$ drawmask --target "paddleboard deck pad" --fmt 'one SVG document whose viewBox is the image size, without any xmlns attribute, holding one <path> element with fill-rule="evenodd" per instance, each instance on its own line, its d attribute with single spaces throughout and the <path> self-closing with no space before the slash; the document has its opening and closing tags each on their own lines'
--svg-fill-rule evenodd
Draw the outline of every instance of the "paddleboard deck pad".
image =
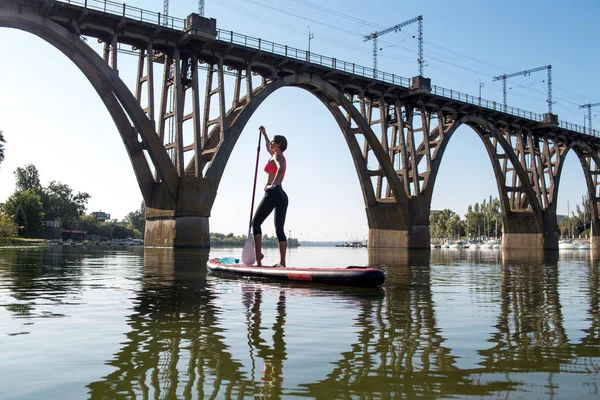
<svg viewBox="0 0 600 400">
<path fill-rule="evenodd" d="M 385 275 L 383 271 L 375 268 L 360 266 L 350 266 L 343 268 L 308 268 L 276 267 L 249 265 L 238 263 L 221 263 L 221 258 L 214 258 L 207 261 L 207 267 L 210 272 L 245 277 L 257 277 L 278 280 L 290 281 L 313 282 L 321 283 L 371 287 L 378 286 L 384 283 L 385 279 Z"/>
</svg>

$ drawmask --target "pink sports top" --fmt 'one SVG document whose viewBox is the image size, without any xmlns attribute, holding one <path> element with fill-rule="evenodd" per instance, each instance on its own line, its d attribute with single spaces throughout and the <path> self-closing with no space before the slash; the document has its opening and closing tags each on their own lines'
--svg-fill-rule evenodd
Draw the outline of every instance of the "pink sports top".
<svg viewBox="0 0 600 400">
<path fill-rule="evenodd" d="M 274 175 L 276 174 L 278 169 L 274 162 L 271 162 L 269 159 L 266 164 L 264 168 L 264 171 L 269 174 Z M 282 179 L 285 175 L 286 168 L 283 168 L 283 169 L 281 177 Z M 284 158 L 285 166 L 287 164 L 284 156 Z"/>
</svg>

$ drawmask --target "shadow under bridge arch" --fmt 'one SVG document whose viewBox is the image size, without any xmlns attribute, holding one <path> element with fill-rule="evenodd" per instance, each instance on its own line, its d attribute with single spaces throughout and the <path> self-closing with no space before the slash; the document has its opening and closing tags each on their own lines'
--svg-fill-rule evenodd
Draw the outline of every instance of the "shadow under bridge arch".
<svg viewBox="0 0 600 400">
<path fill-rule="evenodd" d="M 351 94 L 337 88 L 327 81 L 308 73 L 302 73 L 271 80 L 254 90 L 249 101 L 242 107 L 234 107 L 227 113 L 226 122 L 227 130 L 224 139 L 206 171 L 205 177 L 212 188 L 217 188 L 223 175 L 227 162 L 240 135 L 250 118 L 267 97 L 279 89 L 285 87 L 295 87 L 304 89 L 319 99 L 332 114 L 343 134 L 351 154 L 362 190 L 369 226 L 369 242 L 372 246 L 372 233 L 379 237 L 383 231 L 393 231 L 396 236 L 392 246 L 382 247 L 410 247 L 405 235 L 398 236 L 396 232 L 410 232 L 411 222 L 409 200 L 405 191 L 387 153 L 362 112 L 353 105 Z M 387 181 L 393 195 L 392 201 L 382 201 L 377 198 L 371 178 L 375 176 L 383 176 Z M 366 149 L 370 150 L 377 163 L 377 169 L 369 169 Z M 366 144 L 362 147 L 358 139 L 361 134 Z M 219 128 L 215 128 L 208 137 L 216 135 Z M 193 161 L 188 165 L 190 169 Z"/>
</svg>

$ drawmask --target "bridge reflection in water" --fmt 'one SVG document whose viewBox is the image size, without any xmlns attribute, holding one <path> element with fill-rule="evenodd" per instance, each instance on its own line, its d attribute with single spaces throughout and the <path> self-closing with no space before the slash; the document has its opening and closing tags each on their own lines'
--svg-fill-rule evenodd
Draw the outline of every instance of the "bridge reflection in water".
<svg viewBox="0 0 600 400">
<path fill-rule="evenodd" d="M 197 266 L 208 259 L 208 254 L 198 251 L 145 248 L 144 253 L 144 276 L 128 324 L 130 329 L 121 348 L 108 363 L 114 370 L 100 381 L 91 383 L 89 388 L 92 399 L 132 397 L 149 398 L 280 398 L 291 396 L 316 398 L 395 397 L 506 396 L 512 391 L 538 390 L 550 395 L 560 387 L 553 378 L 564 381 L 577 373 L 582 383 L 597 391 L 600 350 L 600 322 L 598 264 L 593 259 L 584 286 L 573 288 L 586 294 L 588 326 L 578 332 L 579 339 L 569 339 L 560 300 L 562 292 L 558 253 L 474 253 L 461 263 L 480 265 L 486 272 L 470 278 L 479 280 L 476 289 L 487 297 L 486 304 L 496 303 L 498 313 L 484 340 L 487 346 L 474 350 L 476 362 L 465 368 L 445 332 L 434 292 L 439 283 L 431 280 L 440 268 L 456 268 L 456 252 L 369 251 L 369 265 L 384 265 L 388 279 L 384 288 L 362 290 L 354 288 L 319 287 L 225 279 L 207 274 Z M 355 311 L 349 325 L 342 319 L 328 321 L 340 332 L 340 337 L 321 337 L 314 326 L 303 329 L 295 320 L 300 317 L 296 311 L 299 300 L 327 304 L 342 303 L 343 309 Z M 325 362 L 315 361 L 312 373 L 302 374 L 290 364 L 309 363 L 312 343 L 318 348 L 330 346 L 337 355 Z M 475 320 L 466 318 L 463 330 L 468 331 Z M 320 310 L 308 310 L 318 316 Z M 353 338 L 343 347 L 347 337 Z"/>
</svg>

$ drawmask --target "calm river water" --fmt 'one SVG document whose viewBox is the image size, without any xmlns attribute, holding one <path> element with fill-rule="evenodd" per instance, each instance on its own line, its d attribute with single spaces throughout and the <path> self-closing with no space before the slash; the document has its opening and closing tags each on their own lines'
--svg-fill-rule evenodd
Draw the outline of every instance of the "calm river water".
<svg viewBox="0 0 600 400">
<path fill-rule="evenodd" d="M 299 266 L 381 265 L 388 276 L 385 285 L 377 289 L 365 289 L 274 283 L 224 278 L 206 273 L 207 252 L 133 248 L 48 247 L 44 248 L 0 248 L 0 399 L 205 399 L 254 398 L 375 399 L 410 398 L 575 399 L 600 398 L 600 264 L 587 251 L 503 253 L 499 250 L 437 249 L 427 252 L 388 251 L 329 247 L 303 247 L 290 251 L 288 265 Z M 210 257 L 240 256 L 241 249 L 212 249 Z M 275 249 L 266 251 L 266 262 L 277 262 Z"/>
</svg>

